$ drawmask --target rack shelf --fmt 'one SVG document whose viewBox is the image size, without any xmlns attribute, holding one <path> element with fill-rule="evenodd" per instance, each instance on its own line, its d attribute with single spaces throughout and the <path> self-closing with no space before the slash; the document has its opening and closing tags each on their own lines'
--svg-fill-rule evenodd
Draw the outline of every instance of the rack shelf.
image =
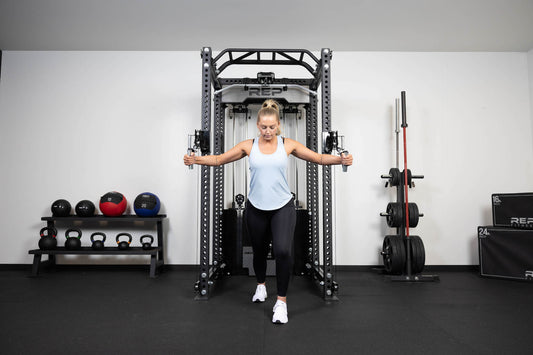
<svg viewBox="0 0 533 355">
<path fill-rule="evenodd" d="M 47 227 L 55 227 L 56 222 L 93 221 L 126 222 L 151 222 L 156 223 L 157 235 L 157 245 L 149 249 L 144 249 L 140 247 L 131 247 L 127 249 L 120 249 L 117 247 L 106 247 L 101 250 L 95 250 L 90 247 L 83 247 L 77 250 L 70 250 L 63 247 L 58 247 L 51 250 L 45 250 L 37 249 L 29 250 L 29 254 L 34 256 L 32 268 L 32 276 L 37 276 L 41 265 L 42 255 L 48 255 L 48 263 L 52 265 L 56 264 L 55 255 L 150 255 L 150 277 L 154 278 L 156 275 L 156 271 L 160 269 L 164 264 L 163 220 L 167 216 L 163 214 L 152 217 L 140 217 L 136 215 L 125 215 L 114 217 L 109 217 L 101 215 L 97 215 L 90 217 L 82 217 L 74 215 L 65 217 L 41 217 L 41 220 L 47 222 Z"/>
</svg>

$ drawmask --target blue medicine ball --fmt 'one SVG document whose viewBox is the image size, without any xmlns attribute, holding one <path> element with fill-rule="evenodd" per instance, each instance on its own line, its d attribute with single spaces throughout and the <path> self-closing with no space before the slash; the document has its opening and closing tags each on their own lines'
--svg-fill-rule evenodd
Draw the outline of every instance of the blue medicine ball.
<svg viewBox="0 0 533 355">
<path fill-rule="evenodd" d="M 160 209 L 160 201 L 158 197 L 154 194 L 149 192 L 145 192 L 140 194 L 135 198 L 134 203 L 134 210 L 137 215 L 143 217 L 152 217 L 157 215 Z"/>
</svg>

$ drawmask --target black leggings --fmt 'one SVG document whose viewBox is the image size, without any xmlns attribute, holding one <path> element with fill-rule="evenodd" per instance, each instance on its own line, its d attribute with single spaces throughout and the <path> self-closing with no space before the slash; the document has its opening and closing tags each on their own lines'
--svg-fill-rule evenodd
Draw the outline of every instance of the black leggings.
<svg viewBox="0 0 533 355">
<path fill-rule="evenodd" d="M 276 263 L 277 295 L 281 297 L 285 297 L 287 292 L 293 261 L 292 255 L 294 234 L 296 219 L 296 213 L 293 200 L 292 198 L 286 205 L 276 210 L 268 211 L 260 210 L 256 208 L 248 201 L 246 204 L 245 219 L 253 250 L 253 265 L 258 283 L 264 283 L 266 279 L 267 261 L 268 248 L 270 240 L 270 231 L 272 236 L 273 253 L 275 258 Z"/>
</svg>

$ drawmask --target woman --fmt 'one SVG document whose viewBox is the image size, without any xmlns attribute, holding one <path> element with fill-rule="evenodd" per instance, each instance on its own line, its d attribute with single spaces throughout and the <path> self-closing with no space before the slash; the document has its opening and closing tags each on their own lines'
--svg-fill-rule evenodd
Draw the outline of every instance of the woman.
<svg viewBox="0 0 533 355">
<path fill-rule="evenodd" d="M 264 302 L 267 297 L 266 285 L 267 251 L 269 242 L 267 230 L 271 229 L 273 252 L 276 261 L 277 299 L 273 309 L 272 323 L 288 323 L 286 295 L 292 268 L 292 249 L 296 217 L 293 198 L 287 182 L 287 171 L 288 156 L 291 154 L 306 161 L 323 165 L 351 165 L 353 160 L 352 155 L 336 156 L 316 153 L 295 140 L 280 137 L 280 120 L 278 103 L 270 99 L 265 101 L 258 113 L 257 122 L 260 137 L 241 142 L 223 154 L 203 156 L 184 155 L 185 166 L 195 164 L 217 166 L 233 162 L 248 155 L 251 174 L 249 194 L 245 212 L 245 221 L 252 244 L 253 254 L 253 265 L 257 280 L 256 291 L 252 298 L 252 302 Z"/>
</svg>

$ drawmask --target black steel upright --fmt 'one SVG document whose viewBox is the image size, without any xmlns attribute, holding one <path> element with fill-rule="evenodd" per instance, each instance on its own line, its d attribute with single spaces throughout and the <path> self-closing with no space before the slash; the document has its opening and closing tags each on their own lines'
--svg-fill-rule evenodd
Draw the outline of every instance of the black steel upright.
<svg viewBox="0 0 533 355">
<path fill-rule="evenodd" d="M 323 174 L 322 180 L 323 182 L 323 223 L 323 277 L 324 275 L 323 296 L 326 300 L 334 297 L 333 270 L 333 257 L 334 253 L 333 246 L 333 233 L 332 212 L 333 206 L 331 185 L 332 181 L 331 174 L 331 166 L 325 165 L 322 170 Z M 331 51 L 323 48 L 321 57 L 322 69 L 321 74 L 322 84 L 321 88 L 322 92 L 322 132 L 327 134 L 331 129 L 331 80 L 330 71 Z"/>
<path fill-rule="evenodd" d="M 322 49 L 320 59 L 308 50 L 296 49 L 227 49 L 220 52 L 216 57 L 212 56 L 211 48 L 205 47 L 201 51 L 202 63 L 202 106 L 201 129 L 211 133 L 213 154 L 224 153 L 225 111 L 227 102 L 224 98 L 225 90 L 240 88 L 250 94 L 245 101 L 256 103 L 263 99 L 286 91 L 292 88 L 305 92 L 308 97 L 303 103 L 306 111 L 306 146 L 314 151 L 319 152 L 318 140 L 320 125 L 323 132 L 329 132 L 331 128 L 331 91 L 330 62 L 332 57 L 330 49 Z M 319 206 L 320 194 L 317 163 L 306 163 L 307 205 L 309 216 L 309 249 L 306 262 L 309 274 L 321 287 L 323 297 L 327 300 L 336 299 L 336 285 L 334 274 L 332 212 L 331 167 L 323 166 L 322 184 L 323 226 L 321 243 L 319 230 L 320 216 Z M 222 248 L 224 196 L 224 166 L 214 167 L 212 180 L 210 167 L 202 166 L 201 170 L 200 233 L 200 272 L 196 287 L 198 294 L 197 299 L 208 299 L 211 287 L 220 276 L 224 274 L 224 253 Z M 278 65 L 301 66 L 311 74 L 311 78 L 269 78 L 265 83 L 265 77 L 249 78 L 221 78 L 221 73 L 230 65 Z M 322 109 L 322 120 L 320 124 L 318 118 L 318 104 L 320 100 Z M 214 113 L 212 116 L 212 100 L 214 104 Z M 213 222 L 212 235 L 209 224 Z M 319 251 L 322 243 L 322 253 Z M 321 86 L 320 96 L 318 90 Z"/>
<path fill-rule="evenodd" d="M 214 167 L 213 192 L 214 196 L 213 209 L 213 265 L 217 267 L 221 266 L 222 259 L 222 255 L 221 251 L 222 247 L 222 234 L 223 230 L 222 221 L 222 216 L 224 192 L 224 170 L 222 166 Z M 220 94 L 216 94 L 214 98 L 215 117 L 213 138 L 214 148 L 213 154 L 220 154 L 224 152 L 224 133 L 225 127 L 224 112 L 224 108 L 221 102 Z"/>
<path fill-rule="evenodd" d="M 200 213 L 200 271 L 199 280 L 197 285 L 198 299 L 207 299 L 209 294 L 210 264 L 211 255 L 210 244 L 210 187 L 209 189 L 211 174 L 209 166 L 201 166 L 200 185 L 201 190 Z M 201 129 L 205 131 L 210 131 L 211 121 L 211 104 L 212 58 L 211 49 L 206 47 L 202 51 L 201 55 L 202 61 L 202 79 L 201 124 Z"/>
<path fill-rule="evenodd" d="M 309 215 L 309 228 L 308 233 L 310 246 L 308 253 L 309 266 L 314 270 L 319 268 L 320 264 L 319 255 L 320 257 L 319 223 L 319 185 L 318 168 L 317 164 L 306 162 L 306 169 L 307 195 L 307 207 Z M 318 152 L 318 124 L 317 120 L 307 119 L 306 124 L 307 135 L 306 144 L 309 149 Z M 317 117 L 317 101 L 316 96 L 311 99 L 307 109 L 307 117 Z"/>
</svg>

